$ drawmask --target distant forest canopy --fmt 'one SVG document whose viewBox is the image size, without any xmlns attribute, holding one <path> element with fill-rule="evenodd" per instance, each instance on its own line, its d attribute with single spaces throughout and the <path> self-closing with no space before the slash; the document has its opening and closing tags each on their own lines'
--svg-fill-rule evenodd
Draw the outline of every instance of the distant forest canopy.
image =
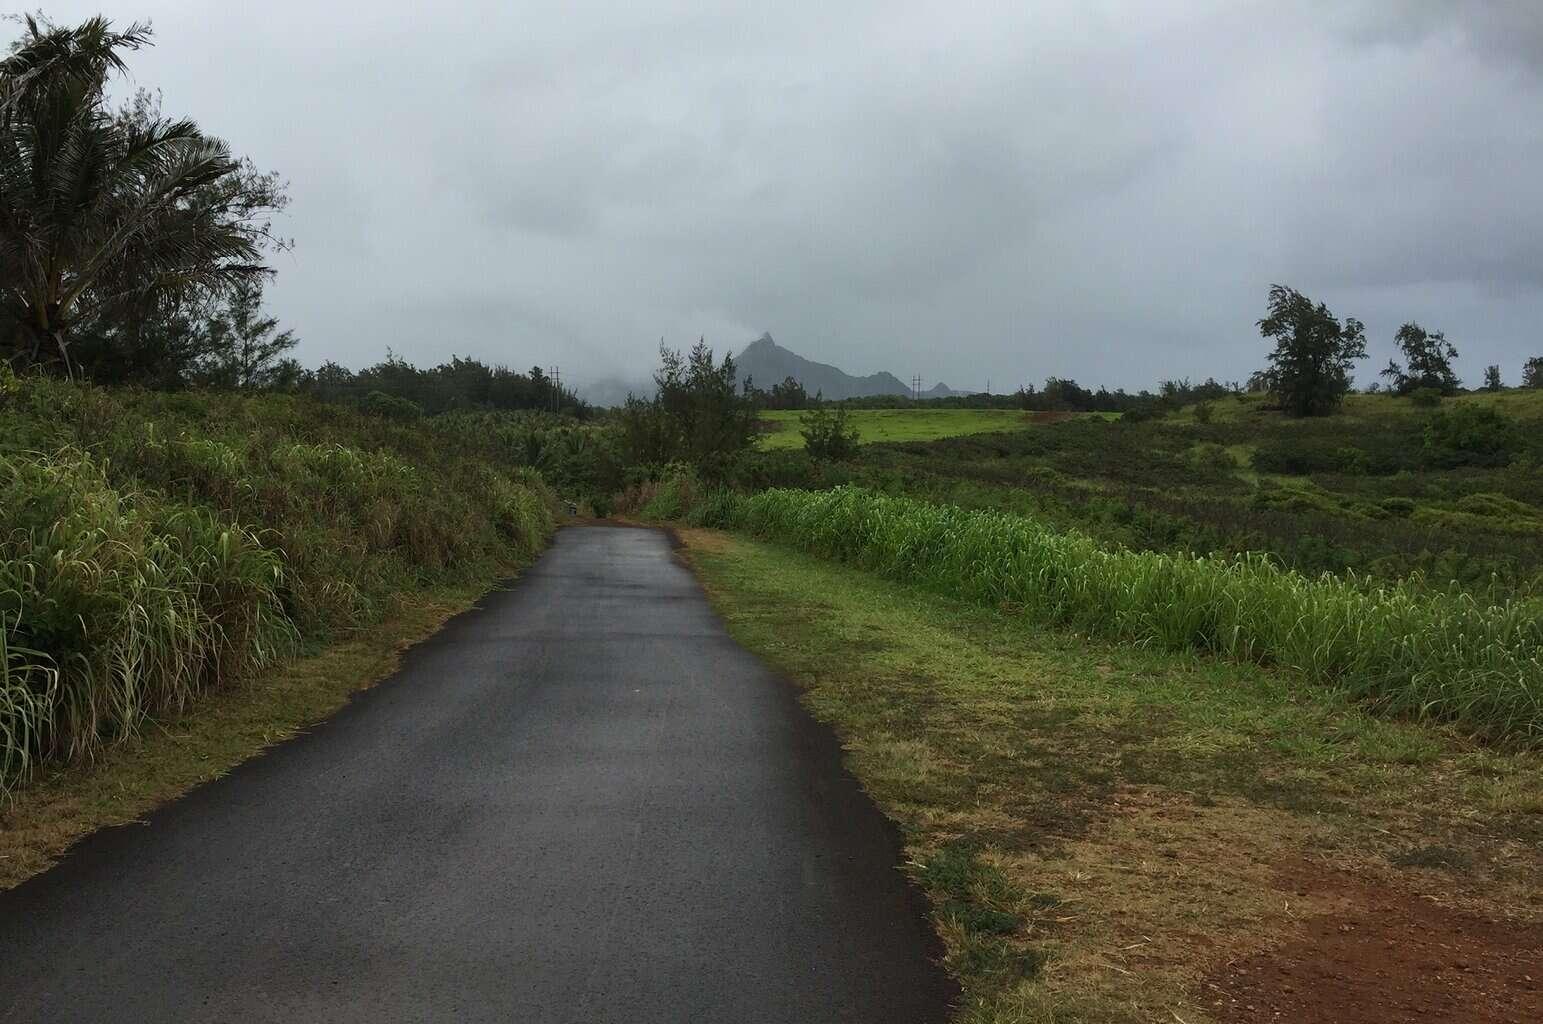
<svg viewBox="0 0 1543 1024">
<path fill-rule="evenodd" d="M 355 372 L 331 360 L 317 369 L 300 371 L 293 379 L 292 390 L 326 401 L 354 404 L 374 413 L 407 417 L 470 409 L 545 410 L 587 418 L 597 411 L 571 388 L 558 384 L 538 366 L 522 372 L 459 355 L 434 367 L 420 368 L 390 352 L 385 360 Z M 979 394 L 917 399 L 892 394 L 849 398 L 841 403 L 851 408 L 962 408 L 1125 413 L 1174 407 L 1242 392 L 1242 385 L 1207 380 L 1199 385 L 1185 380 L 1161 382 L 1156 391 L 1090 390 L 1071 380 L 1051 377 L 1040 389 L 1032 385 L 1004 394 Z M 826 404 L 822 395 L 809 395 L 799 382 L 790 378 L 763 389 L 751 378 L 738 383 L 739 390 L 753 408 L 803 410 Z"/>
<path fill-rule="evenodd" d="M 314 370 L 297 370 L 282 388 L 325 401 L 356 405 L 368 412 L 401 418 L 472 409 L 545 410 L 587 419 L 598 411 L 574 390 L 556 382 L 539 366 L 523 372 L 468 357 L 452 356 L 449 361 L 427 368 L 418 367 L 389 351 L 386 359 L 356 372 L 330 360 Z M 1241 393 L 1242 385 L 1208 379 L 1199 385 L 1183 380 L 1161 382 L 1156 391 L 1090 390 L 1072 380 L 1050 377 L 1040 389 L 1032 385 L 1004 394 L 955 394 L 947 397 L 914 399 L 900 395 L 873 395 L 846 399 L 841 403 L 851 408 L 956 408 L 1125 413 L 1160 410 Z M 765 388 L 749 377 L 735 383 L 751 408 L 805 410 L 829 403 L 819 393 L 811 395 L 792 377 Z M 733 359 L 726 359 L 728 371 L 737 375 Z"/>
<path fill-rule="evenodd" d="M 924 408 L 1017 409 L 1032 411 L 1138 413 L 1149 409 L 1153 411 L 1244 393 L 1244 386 L 1235 382 L 1222 383 L 1210 378 L 1199 384 L 1193 384 L 1187 379 L 1162 381 L 1155 392 L 1145 389 L 1133 394 L 1122 389 L 1110 390 L 1101 386 L 1095 391 L 1079 385 L 1075 380 L 1049 377 L 1041 388 L 1030 384 L 1011 392 L 992 394 L 954 394 L 946 397 L 913 399 L 905 396 L 882 395 L 851 398 L 840 403 L 850 408 Z M 822 403 L 824 397 L 804 395 L 796 404 L 782 404 L 797 393 L 785 381 L 771 392 L 762 392 L 751 382 L 754 397 L 769 396 L 763 406 L 770 409 L 805 409 Z"/>
<path fill-rule="evenodd" d="M 314 370 L 302 371 L 295 380 L 294 390 L 326 401 L 356 404 L 366 411 L 402 418 L 470 409 L 543 410 L 587 418 L 594 412 L 593 407 L 537 366 L 523 373 L 472 358 L 452 356 L 450 360 L 429 368 L 419 368 L 389 351 L 386 360 L 355 372 L 331 360 Z"/>
</svg>

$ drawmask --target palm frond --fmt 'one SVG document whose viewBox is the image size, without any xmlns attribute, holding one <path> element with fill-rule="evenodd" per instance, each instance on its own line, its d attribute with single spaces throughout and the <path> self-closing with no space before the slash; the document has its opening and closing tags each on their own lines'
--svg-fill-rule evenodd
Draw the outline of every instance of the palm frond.
<svg viewBox="0 0 1543 1024">
<path fill-rule="evenodd" d="M 41 94 L 56 94 L 62 84 L 72 84 L 86 91 L 100 92 L 107 76 L 127 70 L 120 50 L 136 51 L 150 42 L 151 30 L 147 24 L 134 23 L 121 33 L 113 31 L 109 20 L 101 16 L 94 17 L 73 28 L 60 28 L 29 14 L 26 18 L 27 33 L 22 44 L 9 56 L 0 61 L 0 119 L 9 117 L 17 108 L 34 100 Z"/>
<path fill-rule="evenodd" d="M 100 17 L 66 29 L 32 18 L 21 45 L 0 62 L 0 315 L 33 331 L 31 350 L 56 347 L 65 361 L 71 324 L 127 299 L 140 304 L 159 302 L 156 296 L 222 290 L 262 275 L 261 250 L 275 243 L 264 217 L 282 206 L 282 186 L 235 161 L 223 142 L 205 135 L 192 120 L 163 118 L 155 107 L 141 104 L 113 114 L 103 100 L 106 80 L 124 68 L 123 55 L 149 43 L 149 29 L 136 23 L 121 33 Z"/>
</svg>

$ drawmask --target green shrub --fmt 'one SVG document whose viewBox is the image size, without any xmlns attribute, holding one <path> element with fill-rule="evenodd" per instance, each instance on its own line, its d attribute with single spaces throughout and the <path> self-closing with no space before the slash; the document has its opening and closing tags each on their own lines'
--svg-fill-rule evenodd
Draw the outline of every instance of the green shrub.
<svg viewBox="0 0 1543 1024">
<path fill-rule="evenodd" d="M 644 486 L 638 499 L 638 513 L 643 519 L 657 521 L 671 521 L 683 518 L 694 503 L 700 485 L 691 467 L 681 464 L 669 464 L 662 479 Z"/>
<path fill-rule="evenodd" d="M 1424 408 L 1430 408 L 1439 406 L 1443 396 L 1441 390 L 1430 387 L 1420 387 L 1409 392 L 1409 398 L 1412 405 Z"/>
<path fill-rule="evenodd" d="M 800 417 L 800 432 L 805 442 L 804 449 L 812 459 L 823 461 L 841 461 L 852 458 L 858 451 L 858 431 L 856 426 L 849 423 L 845 405 L 838 405 L 834 413 L 830 412 L 821 404 Z"/>
<path fill-rule="evenodd" d="M 1418 523 L 1455 532 L 1474 533 L 1481 531 L 1502 533 L 1536 540 L 1543 529 L 1543 522 L 1533 518 L 1500 518 L 1487 513 L 1475 513 L 1452 509 L 1425 507 L 1417 511 L 1414 518 Z"/>
<path fill-rule="evenodd" d="M 1328 514 L 1340 514 L 1342 510 L 1338 502 L 1331 496 L 1307 482 L 1291 482 L 1290 486 L 1278 486 L 1262 485 L 1255 494 L 1251 505 L 1256 508 L 1298 513 L 1307 512 L 1316 512 Z"/>
<path fill-rule="evenodd" d="M 1520 501 L 1496 493 L 1480 492 L 1467 495 L 1457 501 L 1457 510 L 1476 515 L 1505 519 L 1538 519 L 1540 510 Z"/>
<path fill-rule="evenodd" d="M 406 421 L 416 420 L 422 416 L 422 408 L 410 399 L 389 394 L 376 390 L 368 393 L 360 403 L 360 410 L 367 414 L 392 419 Z"/>
<path fill-rule="evenodd" d="M 1235 473 L 1240 467 L 1233 453 L 1220 444 L 1206 442 L 1197 445 L 1186 452 L 1184 458 L 1191 467 L 1213 474 L 1222 474 Z"/>
<path fill-rule="evenodd" d="M 1304 438 L 1277 439 L 1260 445 L 1254 451 L 1252 461 L 1254 468 L 1263 472 L 1287 475 L 1307 475 L 1319 473 L 1336 473 L 1359 474 L 1367 472 L 1370 467 L 1370 457 L 1358 448 L 1335 442 Z"/>
<path fill-rule="evenodd" d="M 1195 405 L 1193 409 L 1193 415 L 1196 422 L 1202 424 L 1208 424 L 1212 422 L 1214 412 L 1213 407 L 1209 402 L 1200 402 Z"/>
<path fill-rule="evenodd" d="M 1339 472 L 1350 475 L 1363 475 L 1371 470 L 1371 460 L 1368 454 L 1357 448 L 1350 446 L 1340 446 L 1335 452 Z"/>
<path fill-rule="evenodd" d="M 1523 448 L 1524 441 L 1521 426 L 1494 406 L 1474 403 L 1464 403 L 1436 413 L 1425 426 L 1423 432 L 1425 456 L 1432 465 L 1443 468 L 1463 466 L 1504 466 Z"/>
<path fill-rule="evenodd" d="M 1080 533 L 1054 531 L 1033 520 L 1002 513 L 963 510 L 844 487 L 826 492 L 774 490 L 736 499 L 716 512 L 719 523 L 889 576 L 995 606 L 1014 606 L 1032 618 L 1145 645 L 1282 665 L 1315 682 L 1340 688 L 1387 713 L 1450 721 L 1488 739 L 1529 747 L 1543 746 L 1543 620 L 1537 602 L 1480 603 L 1467 596 L 1432 595 L 1409 586 L 1372 587 L 1334 577 L 1307 578 L 1258 555 L 1229 559 L 1111 550 Z"/>
<path fill-rule="evenodd" d="M 1403 518 L 1408 518 L 1416 512 L 1417 503 L 1412 499 L 1401 497 L 1389 497 L 1380 501 L 1380 507 L 1393 516 Z"/>
</svg>

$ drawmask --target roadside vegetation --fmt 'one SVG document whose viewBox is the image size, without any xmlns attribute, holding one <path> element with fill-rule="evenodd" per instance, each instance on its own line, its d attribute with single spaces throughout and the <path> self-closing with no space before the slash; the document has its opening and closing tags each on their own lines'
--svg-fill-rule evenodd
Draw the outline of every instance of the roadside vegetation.
<svg viewBox="0 0 1543 1024">
<path fill-rule="evenodd" d="M 763 452 L 745 460 L 738 482 L 746 489 L 774 486 L 822 489 L 845 483 L 962 507 L 1009 511 L 1091 535 L 1110 547 L 1223 555 L 1263 553 L 1307 575 L 1350 572 L 1387 581 L 1408 580 L 1433 589 L 1463 589 L 1489 599 L 1543 592 L 1543 389 L 1514 389 L 1461 395 L 1427 408 L 1388 394 L 1350 394 L 1334 416 L 1298 419 L 1283 415 L 1264 394 L 1244 394 L 1176 408 L 1164 416 L 1110 422 L 1089 416 L 1029 424 L 1023 429 L 918 442 L 865 444 L 844 460 L 821 460 L 793 450 Z"/>
<path fill-rule="evenodd" d="M 1368 587 L 1332 576 L 1308 579 L 1261 557 L 1228 559 L 1106 549 L 1084 534 L 1054 530 L 1032 519 L 993 511 L 971 511 L 845 487 L 823 492 L 768 490 L 747 497 L 723 491 L 703 503 L 696 520 L 784 543 L 853 566 L 984 604 L 1015 608 L 1031 621 L 1060 625 L 1158 650 L 1193 651 L 1290 669 L 1309 681 L 1342 689 L 1381 713 L 1454 722 L 1473 735 L 1521 746 L 1543 746 L 1543 602 L 1520 600 L 1489 606 L 1464 595 L 1433 594 L 1401 587 Z"/>
<path fill-rule="evenodd" d="M 5 665 L 0 700 L 0 765 L 9 784 L 42 760 L 80 760 L 137 731 L 149 716 L 181 711 L 202 694 L 291 654 L 380 621 L 400 596 L 473 581 L 486 585 L 535 555 L 553 528 L 553 496 L 542 480 L 489 438 L 479 440 L 458 421 L 405 425 L 302 399 L 101 389 L 46 379 L 5 377 L 0 404 L 0 599 Z"/>
<path fill-rule="evenodd" d="M 1385 1019 L 1390 997 L 1409 1020 L 1440 1011 L 1464 1021 L 1528 1020 L 1543 1010 L 1536 960 L 1543 899 L 1535 883 L 1543 858 L 1543 767 L 1536 753 L 1472 743 L 1450 728 L 1386 719 L 1344 690 L 1302 686 L 1291 672 L 1111 641 L 971 600 L 740 535 L 684 528 L 688 553 L 737 639 L 798 681 L 813 714 L 837 728 L 861 783 L 904 831 L 912 876 L 928 891 L 951 969 L 966 989 L 959 1020 L 974 1022 L 1227 1022 Z"/>
</svg>

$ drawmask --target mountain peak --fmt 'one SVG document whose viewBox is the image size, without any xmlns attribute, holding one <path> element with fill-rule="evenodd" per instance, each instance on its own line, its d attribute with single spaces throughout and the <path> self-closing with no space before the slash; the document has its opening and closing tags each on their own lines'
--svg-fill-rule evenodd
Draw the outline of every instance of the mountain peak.
<svg viewBox="0 0 1543 1024">
<path fill-rule="evenodd" d="M 881 372 L 866 376 L 853 376 L 833 366 L 809 360 L 775 343 L 769 333 L 763 333 L 757 340 L 749 344 L 735 361 L 742 379 L 749 377 L 764 389 L 789 377 L 798 380 L 811 395 L 818 393 L 831 400 L 862 396 L 891 394 L 903 396 L 910 393 L 909 388 L 892 374 Z"/>
</svg>

